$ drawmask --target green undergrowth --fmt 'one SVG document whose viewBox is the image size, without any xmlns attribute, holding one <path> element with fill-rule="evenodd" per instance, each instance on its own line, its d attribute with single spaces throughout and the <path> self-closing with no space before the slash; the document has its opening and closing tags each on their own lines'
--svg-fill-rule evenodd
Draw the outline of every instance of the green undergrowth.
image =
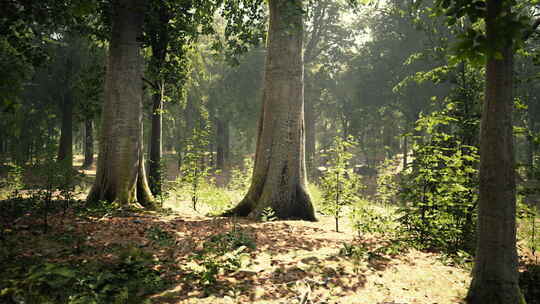
<svg viewBox="0 0 540 304">
<path fill-rule="evenodd" d="M 190 284 L 196 283 L 208 294 L 217 291 L 221 286 L 218 277 L 225 274 L 230 274 L 240 269 L 240 268 L 249 266 L 251 260 L 249 252 L 255 249 L 256 245 L 252 236 L 241 229 L 234 228 L 230 231 L 210 236 L 205 240 L 201 249 L 194 252 L 189 258 L 189 263 L 185 266 L 187 274 L 185 278 Z"/>
<path fill-rule="evenodd" d="M 116 261 L 108 263 L 98 261 L 62 262 L 39 261 L 12 263 L 6 265 L 2 274 L 0 296 L 2 303 L 30 303 L 43 303 L 95 304 L 108 303 L 151 303 L 147 299 L 148 295 L 164 289 L 168 285 L 161 277 L 159 272 L 153 268 L 156 263 L 151 254 L 132 245 L 119 251 Z"/>
</svg>

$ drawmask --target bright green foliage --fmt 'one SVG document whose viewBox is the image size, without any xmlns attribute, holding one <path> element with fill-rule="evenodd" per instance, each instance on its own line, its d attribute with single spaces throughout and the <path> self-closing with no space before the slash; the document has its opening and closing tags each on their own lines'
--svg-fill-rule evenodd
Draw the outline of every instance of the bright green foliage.
<svg viewBox="0 0 540 304">
<path fill-rule="evenodd" d="M 247 251 L 251 249 L 255 249 L 255 243 L 251 237 L 243 231 L 235 228 L 231 231 L 226 233 L 214 235 L 205 241 L 203 245 L 203 249 L 195 253 L 191 258 L 191 263 L 187 265 L 190 269 L 188 279 L 197 281 L 202 286 L 209 291 L 216 288 L 217 278 L 220 274 L 233 272 L 249 264 L 250 257 Z"/>
<path fill-rule="evenodd" d="M 399 188 L 398 175 L 397 173 L 399 165 L 399 161 L 395 159 L 388 159 L 378 166 L 377 185 L 377 198 L 378 202 L 386 205 L 394 203 L 399 193 Z"/>
<path fill-rule="evenodd" d="M 244 158 L 244 163 L 242 167 L 236 167 L 231 170 L 231 178 L 228 184 L 228 188 L 232 190 L 242 191 L 243 192 L 247 192 L 249 186 L 251 181 L 251 175 L 253 171 L 253 164 L 254 166 L 253 159 L 250 157 Z"/>
<path fill-rule="evenodd" d="M 9 199 L 13 199 L 19 197 L 20 191 L 24 188 L 23 177 L 23 169 L 19 166 L 15 165 L 7 168 L 8 170 L 6 178 L 0 180 L 0 200 Z"/>
<path fill-rule="evenodd" d="M 360 200 L 354 207 L 353 211 L 351 213 L 351 220 L 353 227 L 359 238 L 361 238 L 366 234 L 382 236 L 395 236 L 396 229 L 395 216 L 395 208 L 385 208 L 378 206 L 374 206 L 371 202 Z"/>
<path fill-rule="evenodd" d="M 262 222 L 268 222 L 277 220 L 275 212 L 271 207 L 267 207 L 262 210 L 260 219 L 261 219 Z"/>
<path fill-rule="evenodd" d="M 404 205 L 401 209 L 402 215 L 399 220 L 403 226 L 404 231 L 415 245 L 422 248 L 438 249 L 451 253 L 455 253 L 459 250 L 471 251 L 473 247 L 478 196 L 477 190 L 478 180 L 477 168 L 479 160 L 478 152 L 476 147 L 462 144 L 458 137 L 450 133 L 452 126 L 461 122 L 448 115 L 453 105 L 451 104 L 444 110 L 422 118 L 418 122 L 418 128 L 428 134 L 430 140 L 414 147 L 415 159 L 411 169 L 403 174 L 401 195 Z"/>
<path fill-rule="evenodd" d="M 59 204 L 63 207 L 64 215 L 71 203 L 75 201 L 77 186 L 80 182 L 80 175 L 77 171 L 73 170 L 70 164 L 65 162 L 58 162 L 48 157 L 37 169 L 37 173 L 44 185 L 32 191 L 31 198 L 37 205 L 37 210 L 41 215 L 43 219 L 43 231 L 45 234 L 48 230 L 48 217 L 53 211 L 58 210 Z"/>
<path fill-rule="evenodd" d="M 87 264 L 75 265 L 48 263 L 33 265 L 22 278 L 5 281 L 6 287 L 0 291 L 0 300 L 15 299 L 20 303 L 81 304 L 113 304 L 149 303 L 144 299 L 147 294 L 158 291 L 164 287 L 164 283 L 160 277 L 158 272 L 152 268 L 154 262 L 151 255 L 135 247 L 127 247 L 120 255 L 117 264 L 97 265 Z"/>
<path fill-rule="evenodd" d="M 321 181 L 321 189 L 323 193 L 322 210 L 324 214 L 333 216 L 335 220 L 336 231 L 339 231 L 339 220 L 344 214 L 345 207 L 350 205 L 358 199 L 357 194 L 361 186 L 359 177 L 354 172 L 350 162 L 353 156 L 352 149 L 357 145 L 353 137 L 349 137 L 345 139 L 339 136 L 335 136 L 333 145 L 325 152 L 324 156 L 328 158 L 327 167 L 319 168 L 324 172 Z"/>
<path fill-rule="evenodd" d="M 538 218 L 540 217 L 539 210 L 533 206 L 528 205 L 522 202 L 518 204 L 517 216 L 519 221 L 518 222 L 520 229 L 518 230 L 519 238 L 523 240 L 525 245 L 531 252 L 534 257 L 537 252 L 540 252 L 540 226 L 538 223 Z"/>
<path fill-rule="evenodd" d="M 207 150 L 209 140 L 208 140 L 210 132 L 207 126 L 202 126 L 199 128 L 194 128 L 191 136 L 188 140 L 186 146 L 182 165 L 180 169 L 181 173 L 180 182 L 183 184 L 188 185 L 190 189 L 192 206 L 194 210 L 196 210 L 200 195 L 200 190 L 201 186 L 206 180 L 209 174 L 209 167 L 206 162 L 210 154 Z"/>
</svg>

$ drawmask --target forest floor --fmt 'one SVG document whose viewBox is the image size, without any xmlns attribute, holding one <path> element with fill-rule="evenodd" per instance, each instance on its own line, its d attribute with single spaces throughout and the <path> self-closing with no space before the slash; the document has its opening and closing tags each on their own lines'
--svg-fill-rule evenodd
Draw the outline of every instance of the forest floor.
<svg viewBox="0 0 540 304">
<path fill-rule="evenodd" d="M 470 280 L 470 270 L 450 264 L 441 254 L 417 251 L 382 235 L 357 235 L 348 219 L 341 222 L 342 232 L 335 232 L 333 218 L 320 216 L 318 222 L 289 221 L 258 222 L 245 219 L 212 217 L 207 216 L 204 204 L 196 213 L 189 202 L 171 199 L 165 202 L 166 210 L 158 212 L 144 212 L 135 210 L 89 209 L 82 202 L 66 208 L 61 206 L 47 215 L 47 230 L 43 229 L 45 216 L 25 211 L 8 226 L 4 223 L 0 237 L 2 247 L 0 265 L 0 302 L 7 298 L 9 303 L 18 303 L 17 295 L 26 292 L 49 292 L 49 299 L 60 300 L 62 292 L 73 297 L 102 299 L 102 303 L 110 302 L 121 294 L 131 292 L 134 296 L 123 295 L 127 300 L 118 303 L 141 303 L 142 298 L 154 303 L 332 303 L 399 304 L 426 303 L 433 304 L 462 303 Z M 93 172 L 85 172 L 89 183 Z M 25 303 L 47 303 L 36 299 Z"/>
<path fill-rule="evenodd" d="M 153 303 L 299 303 L 303 297 L 315 303 L 459 303 L 464 296 L 469 280 L 468 271 L 457 267 L 445 266 L 438 255 L 401 248 L 396 252 L 385 254 L 376 249 L 390 245 L 386 239 L 371 237 L 356 238 L 349 229 L 336 234 L 331 219 L 322 217 L 316 223 L 293 221 L 255 222 L 243 219 L 218 218 L 202 216 L 186 208 L 166 214 L 128 211 L 94 216 L 77 216 L 72 209 L 66 214 L 60 212 L 48 218 L 48 233 L 41 232 L 42 221 L 28 213 L 18 221 L 9 234 L 17 234 L 17 248 L 12 254 L 14 259 L 76 265 L 92 261 L 113 265 L 118 264 L 123 252 L 132 248 L 151 254 L 162 280 L 168 284 L 166 289 L 151 297 Z M 211 237 L 222 236 L 215 241 L 225 243 L 231 240 L 254 246 L 242 250 L 241 268 L 228 270 L 227 260 L 209 253 L 209 259 L 198 257 L 194 253 L 203 251 Z M 352 244 L 364 250 L 358 255 L 347 253 L 343 244 Z M 214 281 L 204 279 L 205 272 L 209 272 L 213 262 L 217 268 Z M 198 269 L 204 264 L 208 269 Z"/>
</svg>

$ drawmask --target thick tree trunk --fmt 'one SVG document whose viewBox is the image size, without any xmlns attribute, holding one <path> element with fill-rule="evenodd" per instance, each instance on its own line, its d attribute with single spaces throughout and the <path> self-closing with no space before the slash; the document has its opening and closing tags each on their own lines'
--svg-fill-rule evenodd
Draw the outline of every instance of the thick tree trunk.
<svg viewBox="0 0 540 304">
<path fill-rule="evenodd" d="M 162 120 L 163 104 L 162 93 L 157 94 L 153 94 L 152 123 L 150 145 L 149 177 L 151 190 L 154 195 L 159 195 L 162 190 L 161 163 L 162 151 Z"/>
<path fill-rule="evenodd" d="M 84 128 L 84 156 L 83 169 L 87 169 L 91 168 L 94 162 L 94 150 L 93 127 L 93 123 L 92 119 L 87 118 L 85 121 Z"/>
<path fill-rule="evenodd" d="M 496 46 L 503 58 L 497 59 L 494 55 L 488 58 L 486 69 L 486 86 L 481 125 L 480 162 L 480 193 L 478 223 L 478 237 L 473 277 L 467 297 L 467 303 L 474 304 L 514 304 L 523 303 L 518 283 L 518 262 L 516 248 L 516 199 L 512 123 L 513 93 L 513 49 L 511 37 L 505 37 L 497 21 L 504 14 L 510 15 L 502 6 L 502 1 L 490 0 L 487 3 L 487 41 L 499 41 L 504 43 L 504 47 Z"/>
<path fill-rule="evenodd" d="M 149 190 L 144 172 L 142 129 L 142 59 L 140 53 L 140 37 L 142 33 L 144 10 L 144 0 L 115 0 L 113 4 L 113 16 L 112 35 L 110 44 L 107 70 L 104 107 L 102 117 L 96 178 L 95 182 L 88 196 L 88 200 L 93 201 L 104 200 L 124 205 L 138 202 L 145 207 L 153 207 L 153 197 Z"/>
<path fill-rule="evenodd" d="M 167 54 L 167 46 L 169 45 L 168 26 L 170 15 L 167 6 L 159 3 L 154 16 L 158 22 L 154 24 L 150 23 L 149 29 L 152 52 L 152 56 L 151 61 L 155 84 L 153 96 L 152 121 L 150 145 L 149 168 L 149 176 L 150 188 L 153 194 L 157 195 L 161 194 L 162 188 L 162 174 L 161 169 L 162 147 L 162 122 L 163 108 L 164 88 L 165 84 L 161 75 L 163 66 L 164 66 Z"/>
<path fill-rule="evenodd" d="M 61 129 L 61 134 L 60 138 L 58 154 L 57 159 L 71 166 L 73 162 L 73 102 L 71 92 L 65 94 L 61 109 L 62 114 Z"/>
<path fill-rule="evenodd" d="M 251 185 L 247 194 L 237 207 L 225 214 L 259 218 L 264 209 L 270 207 L 279 219 L 291 219 L 316 220 L 311 200 L 306 188 L 304 116 L 303 75 L 302 38 L 303 32 L 301 0 L 268 0 L 270 16 L 263 101 L 263 105 L 259 122 L 255 162 Z"/>
</svg>

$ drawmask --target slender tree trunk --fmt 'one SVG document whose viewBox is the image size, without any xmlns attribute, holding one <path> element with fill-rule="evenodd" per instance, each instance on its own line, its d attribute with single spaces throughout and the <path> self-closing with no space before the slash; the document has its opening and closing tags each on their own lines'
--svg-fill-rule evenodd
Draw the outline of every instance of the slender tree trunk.
<svg viewBox="0 0 540 304">
<path fill-rule="evenodd" d="M 61 129 L 61 133 L 59 145 L 58 155 L 57 157 L 58 161 L 63 161 L 70 166 L 72 165 L 73 161 L 73 102 L 71 92 L 65 94 L 61 110 L 62 114 Z"/>
<path fill-rule="evenodd" d="M 176 144 L 175 148 L 177 159 L 177 167 L 179 170 L 182 166 L 183 160 L 183 154 L 184 143 L 185 139 L 182 132 L 182 127 L 180 124 L 176 124 L 175 129 L 176 133 L 176 137 L 175 140 Z"/>
<path fill-rule="evenodd" d="M 102 117 L 96 178 L 95 182 L 88 196 L 88 200 L 93 201 L 105 200 L 123 205 L 137 202 L 146 207 L 153 207 L 154 200 L 149 190 L 144 170 L 142 126 L 142 58 L 140 52 L 140 37 L 142 33 L 144 10 L 144 0 L 114 0 L 113 5 L 113 14 L 112 35 L 110 43 L 106 78 L 105 99 Z"/>
<path fill-rule="evenodd" d="M 403 136 L 403 169 L 404 171 L 407 167 L 408 161 L 408 136 Z"/>
<path fill-rule="evenodd" d="M 85 118 L 84 129 L 84 156 L 83 169 L 87 169 L 91 168 L 94 162 L 94 148 L 93 127 L 93 123 L 92 119 L 87 118 L 86 120 Z"/>
<path fill-rule="evenodd" d="M 269 27 L 263 103 L 259 124 L 254 169 L 251 186 L 247 194 L 237 207 L 225 214 L 259 218 L 264 208 L 271 207 L 279 219 L 291 219 L 316 220 L 311 200 L 306 188 L 304 116 L 303 73 L 302 40 L 303 32 L 301 0 L 269 0 L 270 23 Z"/>
<path fill-rule="evenodd" d="M 230 159 L 230 124 L 228 120 L 224 120 L 223 131 L 223 151 L 224 173 L 228 180 L 229 175 Z"/>
<path fill-rule="evenodd" d="M 216 154 L 216 165 L 217 169 L 221 171 L 223 173 L 225 169 L 225 122 L 223 118 L 219 118 L 217 119 L 216 128 L 216 141 L 217 145 Z"/>
<path fill-rule="evenodd" d="M 151 190 L 154 195 L 159 195 L 162 190 L 161 163 L 162 151 L 162 123 L 163 101 L 161 92 L 153 95 L 152 122 L 150 145 L 149 177 Z"/>
<path fill-rule="evenodd" d="M 505 37 L 497 21 L 504 14 L 509 15 L 509 11 L 502 6 L 502 1 L 488 0 L 486 24 L 487 32 L 487 41 L 500 41 L 503 46 L 492 45 L 503 57 L 499 59 L 493 55 L 488 58 L 486 69 L 486 85 L 481 126 L 480 161 L 480 193 L 478 223 L 478 237 L 473 277 L 467 297 L 467 304 L 513 304 L 524 303 L 518 284 L 518 262 L 516 248 L 516 199 L 512 123 L 513 93 L 513 52 L 512 37 Z"/>
<path fill-rule="evenodd" d="M 316 121 L 314 105 L 314 100 L 310 100 L 305 102 L 305 108 L 306 138 L 306 153 L 307 171 L 312 174 L 315 166 L 316 144 Z"/>
</svg>

